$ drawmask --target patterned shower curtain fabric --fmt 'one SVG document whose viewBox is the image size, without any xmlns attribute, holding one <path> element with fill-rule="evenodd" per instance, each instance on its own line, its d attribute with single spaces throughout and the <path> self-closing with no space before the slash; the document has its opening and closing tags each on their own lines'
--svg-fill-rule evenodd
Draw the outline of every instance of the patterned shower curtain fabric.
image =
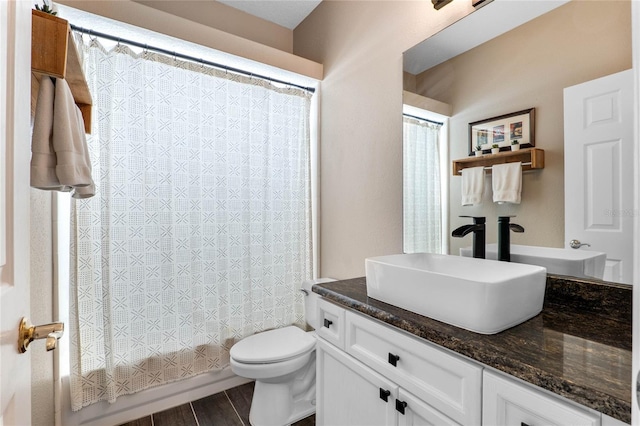
<svg viewBox="0 0 640 426">
<path fill-rule="evenodd" d="M 439 136 L 441 125 L 419 120 L 405 116 L 403 120 L 403 205 L 404 253 L 442 253 L 441 185 Z"/>
<path fill-rule="evenodd" d="M 93 199 L 72 201 L 71 330 L 71 391 L 73 411 L 101 400 L 112 402 L 119 396 L 228 366 L 230 346 L 240 338 L 264 330 L 292 324 L 305 324 L 300 283 L 312 276 L 309 128 L 310 93 L 292 88 L 277 88 L 266 82 L 147 52 L 138 55 L 120 44 L 109 52 L 95 39 L 83 44 L 86 73 L 94 98 L 94 125 L 88 141 L 98 193 Z"/>
</svg>

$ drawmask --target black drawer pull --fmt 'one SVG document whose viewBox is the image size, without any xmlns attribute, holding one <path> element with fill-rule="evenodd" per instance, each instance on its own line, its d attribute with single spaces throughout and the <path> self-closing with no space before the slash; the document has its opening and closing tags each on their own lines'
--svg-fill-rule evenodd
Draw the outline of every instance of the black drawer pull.
<svg viewBox="0 0 640 426">
<path fill-rule="evenodd" d="M 396 410 L 402 414 L 404 415 L 405 413 L 405 409 L 407 406 L 407 402 L 396 399 Z"/>
<path fill-rule="evenodd" d="M 388 362 L 395 367 L 396 365 L 397 367 L 397 362 L 400 358 L 399 356 L 391 353 L 389 353 L 388 356 Z"/>
<path fill-rule="evenodd" d="M 380 398 L 386 402 L 388 402 L 388 397 L 389 397 L 391 392 L 382 388 L 379 389 L 380 393 L 379 394 Z"/>
<path fill-rule="evenodd" d="M 529 426 L 527 423 L 523 422 L 521 422 L 521 426 Z"/>
<path fill-rule="evenodd" d="M 328 328 L 334 323 L 330 320 L 325 318 L 324 321 L 324 327 Z"/>
</svg>

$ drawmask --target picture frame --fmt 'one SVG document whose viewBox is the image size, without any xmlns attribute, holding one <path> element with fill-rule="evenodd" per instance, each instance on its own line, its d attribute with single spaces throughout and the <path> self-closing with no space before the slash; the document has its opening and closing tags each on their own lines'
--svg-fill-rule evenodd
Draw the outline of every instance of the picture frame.
<svg viewBox="0 0 640 426">
<path fill-rule="evenodd" d="M 505 151 L 510 150 L 510 146 L 512 142 L 517 141 L 521 148 L 535 147 L 535 107 L 524 110 L 502 115 L 469 123 L 469 156 L 475 155 L 476 147 L 480 147 L 483 153 L 488 153 L 494 144 L 498 145 L 500 151 Z"/>
</svg>

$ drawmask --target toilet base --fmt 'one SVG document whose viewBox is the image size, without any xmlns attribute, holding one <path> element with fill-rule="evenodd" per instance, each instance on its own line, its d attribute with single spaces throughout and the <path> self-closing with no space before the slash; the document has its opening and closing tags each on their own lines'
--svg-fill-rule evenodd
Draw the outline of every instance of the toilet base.
<svg viewBox="0 0 640 426">
<path fill-rule="evenodd" d="M 252 401 L 249 418 L 251 426 L 287 426 L 311 415 L 315 413 L 316 409 L 315 404 L 315 396 L 311 399 L 305 399 L 301 398 L 297 400 L 292 399 L 290 393 L 290 387 L 285 384 L 271 384 L 257 381 L 255 384 L 254 397 Z M 268 395 L 268 398 L 260 398 L 260 395 Z"/>
<path fill-rule="evenodd" d="M 299 401 L 294 404 L 294 409 L 292 414 L 289 420 L 289 425 L 303 419 L 311 415 L 315 414 L 316 409 L 315 404 L 315 400 L 311 401 Z"/>
<path fill-rule="evenodd" d="M 286 381 L 275 383 L 271 381 L 256 380 L 249 418 L 251 426 L 286 426 L 311 415 L 315 413 L 315 352 L 303 370 L 297 372 L 296 377 Z"/>
</svg>

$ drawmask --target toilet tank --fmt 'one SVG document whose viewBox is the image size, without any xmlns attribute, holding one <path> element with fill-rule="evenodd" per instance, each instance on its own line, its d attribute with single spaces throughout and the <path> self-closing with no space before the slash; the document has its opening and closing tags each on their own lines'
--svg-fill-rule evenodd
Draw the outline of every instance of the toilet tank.
<svg viewBox="0 0 640 426">
<path fill-rule="evenodd" d="M 320 296 L 312 291 L 312 286 L 315 284 L 336 281 L 335 279 L 329 278 L 321 278 L 302 282 L 302 289 L 304 294 L 305 308 L 305 317 L 307 324 L 316 329 L 318 328 L 317 313 L 317 302 Z"/>
</svg>

